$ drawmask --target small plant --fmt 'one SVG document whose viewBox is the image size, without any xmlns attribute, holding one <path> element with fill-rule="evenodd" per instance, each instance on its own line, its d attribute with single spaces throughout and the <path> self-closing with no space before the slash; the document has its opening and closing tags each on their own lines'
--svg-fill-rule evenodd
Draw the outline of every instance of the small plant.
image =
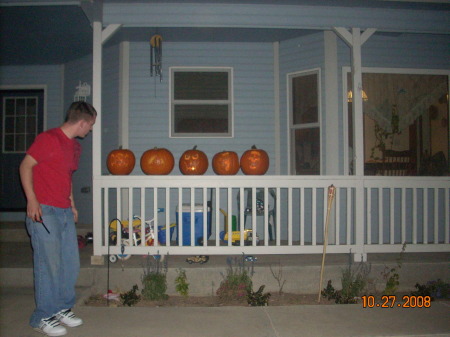
<svg viewBox="0 0 450 337">
<path fill-rule="evenodd" d="M 342 271 L 341 284 L 342 282 L 342 290 L 336 291 L 332 284 L 332 280 L 328 280 L 327 287 L 322 290 L 321 295 L 325 297 L 329 300 L 334 299 L 337 304 L 350 304 L 357 303 L 358 299 L 362 293 L 366 286 L 368 276 L 371 270 L 371 266 L 361 261 L 356 268 L 353 268 L 352 263 L 352 258 L 350 253 L 349 258 L 349 264 L 348 268 Z"/>
<path fill-rule="evenodd" d="M 187 298 L 189 289 L 189 284 L 187 281 L 186 271 L 181 268 L 180 268 L 176 270 L 178 275 L 175 280 L 176 290 L 179 294 Z"/>
<path fill-rule="evenodd" d="M 167 283 L 166 276 L 167 272 L 168 256 L 164 259 L 164 263 L 161 263 L 160 259 L 155 259 L 149 255 L 147 258 L 147 262 L 142 279 L 143 289 L 141 293 L 143 298 L 149 300 L 165 300 L 169 297 L 166 293 L 167 289 Z"/>
<path fill-rule="evenodd" d="M 380 273 L 386 282 L 385 288 L 383 292 L 384 295 L 394 295 L 396 292 L 400 283 L 399 280 L 400 277 L 399 272 L 402 266 L 404 253 L 406 248 L 406 241 L 402 247 L 399 257 L 397 259 L 397 266 L 392 268 L 385 266 L 384 270 Z"/>
<path fill-rule="evenodd" d="M 436 281 L 430 281 L 423 285 L 416 283 L 415 287 L 417 290 L 410 293 L 413 296 L 430 296 L 432 301 L 437 298 L 440 299 L 448 299 L 450 296 L 450 284 L 439 279 Z"/>
<path fill-rule="evenodd" d="M 286 280 L 284 279 L 283 278 L 283 267 L 281 263 L 281 261 L 279 261 L 278 266 L 278 270 L 276 274 L 270 265 L 269 267 L 271 272 L 273 277 L 274 277 L 278 284 L 279 290 L 279 294 L 281 295 L 283 291 L 282 292 L 285 282 L 286 284 Z"/>
<path fill-rule="evenodd" d="M 253 261 L 251 268 L 246 268 L 244 256 L 240 259 L 236 258 L 234 260 L 235 267 L 233 267 L 233 261 L 231 258 L 227 258 L 227 262 L 228 266 L 226 275 L 222 275 L 224 279 L 221 282 L 216 294 L 221 300 L 226 301 L 232 301 L 234 300 L 241 301 L 245 299 L 247 294 L 247 291 L 252 289 L 252 282 L 251 277 L 253 274 Z"/>
<path fill-rule="evenodd" d="M 132 306 L 139 302 L 141 298 L 141 296 L 137 294 L 138 286 L 136 285 L 134 285 L 130 291 L 120 294 L 121 301 L 124 306 Z"/>
<path fill-rule="evenodd" d="M 247 292 L 247 303 L 251 306 L 268 306 L 270 297 L 271 297 L 271 293 L 267 293 L 263 294 L 263 291 L 265 287 L 265 285 L 263 285 L 258 289 L 259 290 L 255 292 L 254 293 L 252 289 L 248 289 Z"/>
</svg>

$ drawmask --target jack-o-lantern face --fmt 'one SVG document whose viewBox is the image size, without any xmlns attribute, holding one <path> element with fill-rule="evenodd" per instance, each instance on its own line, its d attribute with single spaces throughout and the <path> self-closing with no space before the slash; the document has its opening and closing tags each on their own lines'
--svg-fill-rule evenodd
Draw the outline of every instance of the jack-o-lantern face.
<svg viewBox="0 0 450 337">
<path fill-rule="evenodd" d="M 185 175 L 203 175 L 207 170 L 209 165 L 207 156 L 203 151 L 197 150 L 195 146 L 192 150 L 188 150 L 184 152 L 180 158 L 179 165 L 180 171 Z"/>
<path fill-rule="evenodd" d="M 214 172 L 219 175 L 234 175 L 240 170 L 239 158 L 236 152 L 230 151 L 224 151 L 216 154 L 213 158 L 212 164 Z"/>
<path fill-rule="evenodd" d="M 257 149 L 254 145 L 251 150 L 247 150 L 242 156 L 240 162 L 241 168 L 244 174 L 249 175 L 262 175 L 266 173 L 269 167 L 269 159 L 268 155 L 265 151 L 261 149 Z"/>
<path fill-rule="evenodd" d="M 134 168 L 135 164 L 135 157 L 132 151 L 125 149 L 120 148 L 112 151 L 108 154 L 107 161 L 107 167 L 110 173 L 114 175 L 127 175 L 131 173 Z"/>
</svg>

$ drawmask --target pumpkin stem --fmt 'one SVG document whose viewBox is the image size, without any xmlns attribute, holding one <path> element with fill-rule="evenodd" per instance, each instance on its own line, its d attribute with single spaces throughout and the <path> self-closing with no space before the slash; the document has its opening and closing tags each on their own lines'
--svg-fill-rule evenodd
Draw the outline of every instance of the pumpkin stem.
<svg viewBox="0 0 450 337">
<path fill-rule="evenodd" d="M 197 145 L 196 144 L 193 148 L 193 150 L 196 150 L 197 149 Z"/>
<path fill-rule="evenodd" d="M 120 145 L 119 147 L 120 151 L 122 149 L 122 145 Z"/>
<path fill-rule="evenodd" d="M 256 145 L 254 145 L 250 148 L 253 149 L 257 149 Z"/>
</svg>

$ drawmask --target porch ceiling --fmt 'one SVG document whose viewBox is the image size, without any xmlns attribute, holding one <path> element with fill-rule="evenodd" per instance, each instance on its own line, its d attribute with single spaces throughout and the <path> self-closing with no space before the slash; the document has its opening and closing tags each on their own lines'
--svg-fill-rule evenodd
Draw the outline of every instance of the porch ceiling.
<svg viewBox="0 0 450 337">
<path fill-rule="evenodd" d="M 29 65 L 62 64 L 92 53 L 92 30 L 89 20 L 77 1 L 61 0 L 50 6 L 51 2 L 8 0 L 0 0 L 0 65 Z M 241 42 L 266 42 L 281 41 L 311 33 L 315 30 L 293 29 L 220 28 L 212 27 L 197 28 L 189 27 L 161 27 L 156 31 L 163 36 L 165 42 L 196 42 L 203 41 L 226 42 L 234 41 Z M 354 6 L 355 2 L 348 0 L 189 0 L 190 3 L 206 3 L 251 4 L 305 5 L 318 6 Z M 397 8 L 440 10 L 449 6 L 447 1 L 392 1 L 360 0 L 357 5 L 366 7 Z M 147 41 L 149 37 L 156 33 L 155 28 L 145 28 L 127 27 L 120 30 L 109 43 L 115 43 L 124 39 L 132 41 Z M 187 2 L 182 0 L 147 0 L 154 3 Z M 104 3 L 113 3 L 124 2 L 123 0 L 104 0 Z M 133 0 L 128 2 L 143 2 Z"/>
</svg>

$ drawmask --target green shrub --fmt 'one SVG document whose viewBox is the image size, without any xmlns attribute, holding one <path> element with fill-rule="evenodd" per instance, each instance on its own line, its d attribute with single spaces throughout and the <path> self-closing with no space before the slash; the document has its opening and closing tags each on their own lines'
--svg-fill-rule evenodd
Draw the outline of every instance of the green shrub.
<svg viewBox="0 0 450 337">
<path fill-rule="evenodd" d="M 215 294 L 223 301 L 234 301 L 232 300 L 242 301 L 247 297 L 247 291 L 252 289 L 252 284 L 251 275 L 253 275 L 253 261 L 252 264 L 252 268 L 246 268 L 244 256 L 240 259 L 236 258 L 235 259 L 227 258 L 228 267 L 225 275 L 222 274 L 223 278 L 224 278 Z"/>
<path fill-rule="evenodd" d="M 450 299 L 450 284 L 439 279 L 436 281 L 430 281 L 423 285 L 416 283 L 415 287 L 417 290 L 410 293 L 413 296 L 430 296 L 431 300 L 437 299 Z"/>
<path fill-rule="evenodd" d="M 155 259 L 149 255 L 147 258 L 147 262 L 142 279 L 143 288 L 141 293 L 143 298 L 149 300 L 165 300 L 169 297 L 166 293 L 167 289 L 167 283 L 166 276 L 167 272 L 168 256 L 164 259 L 164 263 L 161 263 L 160 259 Z"/>
<path fill-rule="evenodd" d="M 328 280 L 327 287 L 322 290 L 321 295 L 325 297 L 329 300 L 334 299 L 337 304 L 351 304 L 356 303 L 366 287 L 368 275 L 370 274 L 371 266 L 361 261 L 356 268 L 353 269 L 351 253 L 349 259 L 349 265 L 347 269 L 342 270 L 342 275 L 341 279 L 342 289 L 337 292 L 332 285 L 332 281 Z"/>
<path fill-rule="evenodd" d="M 385 288 L 383 292 L 384 295 L 394 295 L 396 292 L 400 283 L 399 281 L 400 277 L 399 272 L 402 266 L 404 253 L 406 248 L 406 241 L 402 247 L 399 257 L 397 259 L 397 266 L 392 268 L 386 266 L 381 274 L 386 283 Z"/>
<path fill-rule="evenodd" d="M 266 285 L 262 285 L 258 290 L 258 291 L 254 292 L 250 289 L 247 290 L 247 303 L 251 306 L 268 306 L 270 297 L 271 297 L 271 293 L 267 293 L 263 294 L 263 291 Z"/>
<path fill-rule="evenodd" d="M 141 298 L 140 295 L 137 294 L 138 286 L 136 285 L 134 285 L 130 291 L 120 294 L 121 301 L 124 306 L 132 306 L 139 302 Z"/>
<path fill-rule="evenodd" d="M 187 278 L 185 270 L 184 270 L 181 268 L 177 270 L 178 275 L 175 280 L 176 290 L 179 294 L 185 297 L 189 296 L 188 295 L 189 287 L 189 283 L 187 283 Z"/>
</svg>

